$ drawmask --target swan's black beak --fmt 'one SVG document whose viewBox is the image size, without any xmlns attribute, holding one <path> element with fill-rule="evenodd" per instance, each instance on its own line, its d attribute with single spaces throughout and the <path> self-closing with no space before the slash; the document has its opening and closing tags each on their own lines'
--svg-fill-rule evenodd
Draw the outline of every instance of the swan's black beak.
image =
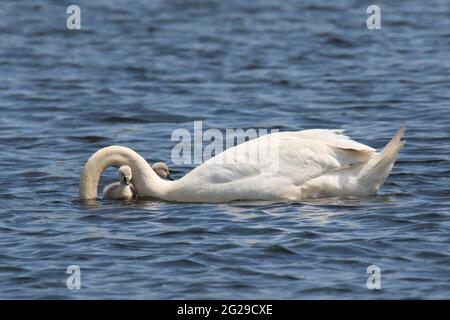
<svg viewBox="0 0 450 320">
<path fill-rule="evenodd" d="M 166 178 L 171 181 L 174 181 L 173 177 L 169 174 L 168 174 Z"/>
<path fill-rule="evenodd" d="M 125 185 L 129 185 L 130 184 L 130 180 L 126 177 L 124 177 L 124 181 Z"/>
</svg>

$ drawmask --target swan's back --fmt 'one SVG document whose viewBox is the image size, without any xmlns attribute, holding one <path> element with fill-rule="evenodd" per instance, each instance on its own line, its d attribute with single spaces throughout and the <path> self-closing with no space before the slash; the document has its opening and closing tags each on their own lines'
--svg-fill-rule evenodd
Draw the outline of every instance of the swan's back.
<svg viewBox="0 0 450 320">
<path fill-rule="evenodd" d="M 228 149 L 197 167 L 180 180 L 181 188 L 195 190 L 190 197 L 197 196 L 200 201 L 209 194 L 211 201 L 225 201 L 241 199 L 257 200 L 290 199 L 299 199 L 305 196 L 316 197 L 331 195 L 334 191 L 339 195 L 350 195 L 355 192 L 368 193 L 373 191 L 373 187 L 358 186 L 357 177 L 362 168 L 378 155 L 375 149 L 351 139 L 339 130 L 314 129 L 295 132 L 279 132 L 257 138 Z M 264 161 L 254 162 L 248 161 L 256 149 L 274 145 L 277 153 L 274 158 L 269 157 Z M 388 175 L 392 167 L 385 169 Z M 313 188 L 308 187 L 312 181 Z M 341 194 L 339 188 L 343 190 Z"/>
<path fill-rule="evenodd" d="M 357 142 L 340 133 L 336 130 L 321 130 L 316 129 L 294 132 L 279 132 L 257 138 L 235 146 L 210 159 L 185 176 L 185 178 L 192 179 L 200 178 L 204 181 L 215 183 L 224 183 L 260 175 L 262 170 L 267 176 L 271 171 L 273 176 L 282 176 L 289 179 L 296 184 L 301 184 L 312 178 L 329 171 L 368 161 L 376 151 L 372 148 Z M 251 161 L 253 154 L 268 146 L 275 146 L 275 152 L 267 157 L 256 163 Z M 271 167 L 279 170 L 266 170 Z"/>
</svg>

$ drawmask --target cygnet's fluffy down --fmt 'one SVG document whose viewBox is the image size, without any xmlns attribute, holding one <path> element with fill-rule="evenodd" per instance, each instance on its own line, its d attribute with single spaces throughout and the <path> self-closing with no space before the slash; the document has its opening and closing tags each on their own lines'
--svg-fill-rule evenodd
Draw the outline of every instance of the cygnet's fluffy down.
<svg viewBox="0 0 450 320">
<path fill-rule="evenodd" d="M 103 198 L 106 199 L 117 200 L 121 200 L 132 199 L 135 194 L 135 190 L 132 184 L 131 185 L 132 173 L 131 168 L 127 166 L 121 166 L 118 171 L 119 177 L 119 181 L 110 184 L 105 187 L 103 191 Z"/>
<path fill-rule="evenodd" d="M 152 168 L 159 177 L 163 179 L 173 180 L 173 178 L 171 177 L 169 169 L 166 163 L 162 162 L 156 162 L 152 167 Z"/>
<path fill-rule="evenodd" d="M 131 182 L 132 176 L 132 172 L 130 167 L 126 166 L 121 166 L 118 171 L 119 175 L 119 181 L 110 184 L 105 187 L 103 191 L 103 199 L 122 200 L 131 199 L 136 196 L 136 190 Z M 169 168 L 166 163 L 162 162 L 156 162 L 152 167 L 155 172 L 160 178 L 164 179 L 173 180 L 170 174 Z"/>
</svg>

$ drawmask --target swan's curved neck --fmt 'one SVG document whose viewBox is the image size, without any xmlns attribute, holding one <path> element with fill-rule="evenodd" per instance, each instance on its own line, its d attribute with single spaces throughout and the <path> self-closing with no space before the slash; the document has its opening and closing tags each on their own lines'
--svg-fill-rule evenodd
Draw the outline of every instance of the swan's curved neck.
<svg viewBox="0 0 450 320">
<path fill-rule="evenodd" d="M 99 150 L 89 158 L 85 165 L 80 178 L 79 192 L 79 196 L 81 200 L 96 199 L 99 180 L 102 173 L 109 167 L 119 167 L 123 165 L 127 165 L 131 168 L 133 176 L 132 182 L 139 195 L 159 198 L 164 199 L 169 191 L 170 187 L 170 182 L 161 179 L 153 170 L 144 158 L 131 149 L 119 146 L 110 146 Z"/>
</svg>

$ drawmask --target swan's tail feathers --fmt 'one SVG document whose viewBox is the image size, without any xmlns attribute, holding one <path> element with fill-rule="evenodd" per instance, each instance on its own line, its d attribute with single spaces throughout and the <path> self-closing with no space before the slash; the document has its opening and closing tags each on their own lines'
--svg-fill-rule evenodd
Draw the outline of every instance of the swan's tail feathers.
<svg viewBox="0 0 450 320">
<path fill-rule="evenodd" d="M 364 167 L 360 174 L 361 179 L 364 180 L 365 185 L 373 187 L 373 190 L 375 194 L 384 183 L 389 175 L 398 157 L 400 151 L 406 142 L 406 140 L 401 140 L 403 135 L 406 128 L 404 124 L 395 135 L 383 149 L 380 153 L 376 154 Z"/>
</svg>

